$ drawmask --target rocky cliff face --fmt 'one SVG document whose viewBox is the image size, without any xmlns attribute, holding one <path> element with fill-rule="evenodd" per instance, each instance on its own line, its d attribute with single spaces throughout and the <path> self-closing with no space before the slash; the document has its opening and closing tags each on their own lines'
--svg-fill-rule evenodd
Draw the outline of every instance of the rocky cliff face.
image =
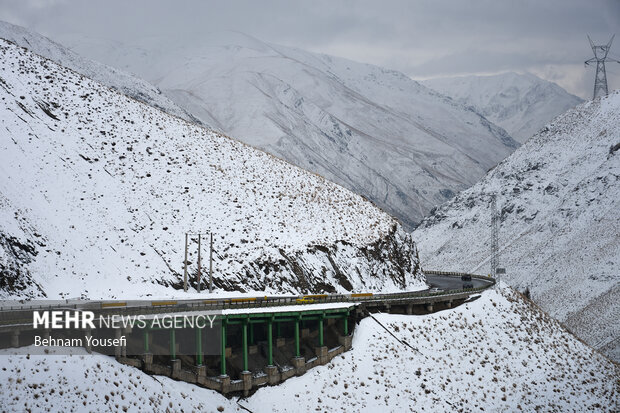
<svg viewBox="0 0 620 413">
<path fill-rule="evenodd" d="M 620 153 L 617 149 L 620 135 L 620 93 L 616 91 L 607 97 L 584 103 L 557 118 L 491 171 L 482 181 L 435 210 L 414 233 L 424 265 L 458 270 L 488 272 L 490 252 L 491 195 L 496 194 L 499 219 L 499 264 L 507 270 L 504 280 L 521 291 L 529 287 L 533 299 L 553 316 L 564 322 L 586 342 L 617 360 L 619 356 L 620 313 L 615 302 L 620 301 L 620 204 Z"/>
</svg>

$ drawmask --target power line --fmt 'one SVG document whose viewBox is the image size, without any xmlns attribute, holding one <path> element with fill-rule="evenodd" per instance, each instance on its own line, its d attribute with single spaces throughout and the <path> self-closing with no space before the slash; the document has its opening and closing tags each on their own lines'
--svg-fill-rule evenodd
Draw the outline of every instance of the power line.
<svg viewBox="0 0 620 413">
<path fill-rule="evenodd" d="M 594 45 L 594 44 L 589 36 L 588 37 L 594 56 L 594 57 L 584 62 L 587 65 L 596 62 L 596 72 L 595 77 L 593 98 L 595 99 L 601 96 L 606 96 L 608 93 L 608 88 L 605 64 L 606 61 L 608 61 L 620 63 L 619 61 L 608 57 L 609 51 L 615 35 L 613 35 L 607 45 Z"/>
</svg>

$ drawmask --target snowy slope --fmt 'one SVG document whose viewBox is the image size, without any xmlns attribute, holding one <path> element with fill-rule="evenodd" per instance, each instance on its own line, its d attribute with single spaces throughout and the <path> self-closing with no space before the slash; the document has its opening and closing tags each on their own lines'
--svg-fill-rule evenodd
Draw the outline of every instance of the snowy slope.
<svg viewBox="0 0 620 413">
<path fill-rule="evenodd" d="M 473 107 L 490 121 L 503 128 L 514 138 L 522 143 L 536 133 L 547 123 L 557 116 L 583 102 L 581 98 L 571 94 L 556 84 L 542 79 L 532 74 L 519 74 L 511 72 L 492 76 L 470 76 L 432 79 L 422 82 L 427 86 L 444 94 L 451 97 L 460 103 Z"/>
<path fill-rule="evenodd" d="M 614 364 L 577 340 L 548 316 L 509 290 L 499 294 L 488 290 L 475 302 L 427 316 L 412 316 L 379 314 L 375 316 L 396 338 L 371 318 L 364 319 L 356 329 L 352 350 L 333 360 L 330 364 L 312 369 L 303 376 L 290 379 L 275 387 L 265 387 L 238 403 L 253 412 L 361 411 L 378 412 L 428 411 L 433 412 L 478 411 L 613 412 L 618 403 L 617 374 Z M 127 408 L 131 411 L 182 411 L 241 411 L 235 398 L 230 400 L 213 391 L 163 377 L 150 377 L 138 370 L 117 364 L 112 358 L 86 354 L 78 348 L 75 356 L 8 356 L 13 350 L 1 350 L 0 355 L 0 379 L 4 385 L 0 387 L 0 403 L 10 410 L 78 409 L 95 410 Z"/>
<path fill-rule="evenodd" d="M 0 20 L 0 38 L 8 40 L 31 51 L 66 67 L 135 99 L 160 109 L 168 113 L 194 122 L 201 123 L 199 120 L 178 106 L 151 84 L 133 75 L 100 63 L 86 59 L 52 40 L 28 29 L 5 22 Z M 204 126 L 209 125 L 202 122 Z"/>
<path fill-rule="evenodd" d="M 184 232 L 213 231 L 216 252 L 214 276 L 216 286 L 229 290 L 278 292 L 309 291 L 386 290 L 421 287 L 415 244 L 394 219 L 362 198 L 318 176 L 302 170 L 261 151 L 138 102 L 11 43 L 0 40 L 0 218 L 0 264 L 3 295 L 63 297 L 128 297 L 171 294 L 182 278 Z M 196 272 L 196 242 L 190 244 L 191 273 Z"/>
<path fill-rule="evenodd" d="M 414 233 L 414 238 L 419 244 L 422 261 L 426 267 L 489 272 L 490 238 L 490 194 L 498 193 L 497 208 L 502 212 L 499 228 L 500 265 L 507 268 L 506 280 L 520 290 L 530 287 L 534 300 L 553 316 L 562 321 L 582 339 L 616 360 L 620 359 L 620 247 L 620 92 L 615 92 L 603 99 L 585 103 L 557 118 L 488 174 L 482 181 L 435 210 Z"/>
<path fill-rule="evenodd" d="M 472 185 L 491 167 L 514 150 L 518 144 L 503 131 L 473 111 L 434 92 L 398 72 L 366 64 L 266 43 L 241 33 L 221 32 L 194 39 L 154 38 L 141 39 L 132 44 L 120 44 L 98 39 L 63 38 L 63 42 L 87 56 L 136 73 L 155 84 L 174 101 L 205 122 L 245 142 L 259 147 L 305 169 L 313 171 L 366 197 L 401 220 L 408 227 L 412 227 L 434 206 L 448 199 L 456 192 Z"/>
</svg>

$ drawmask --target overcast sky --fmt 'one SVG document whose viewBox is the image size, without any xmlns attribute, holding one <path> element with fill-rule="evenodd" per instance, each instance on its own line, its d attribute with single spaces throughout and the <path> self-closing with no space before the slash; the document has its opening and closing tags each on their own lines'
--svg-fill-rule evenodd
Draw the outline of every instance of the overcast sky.
<svg viewBox="0 0 620 413">
<path fill-rule="evenodd" d="M 559 84 L 571 92 L 585 98 L 591 98 L 594 76 L 594 67 L 585 68 L 583 62 L 592 56 L 586 33 L 597 43 L 606 44 L 612 34 L 619 33 L 610 55 L 620 61 L 620 0 L 401 0 L 389 1 L 315 0 L 295 1 L 259 0 L 235 1 L 177 0 L 173 1 L 143 0 L 0 0 L 0 19 L 33 29 L 53 39 L 57 36 L 76 34 L 127 41 L 147 35 L 195 36 L 214 30 L 237 30 L 266 41 L 339 56 L 400 70 L 415 79 L 474 74 L 493 74 L 507 71 L 530 72 Z M 609 89 L 620 89 L 620 63 L 607 63 Z"/>
</svg>

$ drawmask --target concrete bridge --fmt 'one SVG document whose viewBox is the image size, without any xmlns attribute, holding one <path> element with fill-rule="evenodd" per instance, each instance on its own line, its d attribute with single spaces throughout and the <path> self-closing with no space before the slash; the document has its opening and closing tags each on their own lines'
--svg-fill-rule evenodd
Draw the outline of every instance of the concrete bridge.
<svg viewBox="0 0 620 413">
<path fill-rule="evenodd" d="M 456 288 L 382 294 L 367 293 L 278 297 L 245 297 L 202 300 L 65 302 L 43 305 L 32 303 L 5 302 L 0 309 L 0 348 L 27 346 L 34 344 L 36 336 L 48 340 L 53 332 L 55 338 L 68 339 L 95 337 L 101 339 L 117 340 L 113 347 L 84 345 L 87 350 L 114 355 L 119 362 L 134 366 L 152 374 L 162 375 L 207 387 L 224 393 L 241 392 L 247 395 L 253 389 L 267 384 L 274 385 L 293 376 L 302 374 L 310 368 L 327 363 L 336 356 L 350 349 L 355 326 L 358 320 L 373 312 L 385 312 L 407 314 L 426 314 L 458 305 L 496 283 L 492 278 L 471 274 L 473 288 L 462 289 L 461 273 L 426 271 L 430 285 L 441 285 Z M 141 317 L 145 323 L 139 329 L 135 325 L 111 326 L 107 328 L 61 330 L 33 329 L 33 314 L 35 310 L 55 310 L 88 311 L 94 313 L 97 321 L 111 316 L 122 317 Z M 166 316 L 182 316 L 190 322 L 210 314 L 217 322 L 209 327 L 178 328 L 155 324 L 155 318 Z"/>
</svg>

